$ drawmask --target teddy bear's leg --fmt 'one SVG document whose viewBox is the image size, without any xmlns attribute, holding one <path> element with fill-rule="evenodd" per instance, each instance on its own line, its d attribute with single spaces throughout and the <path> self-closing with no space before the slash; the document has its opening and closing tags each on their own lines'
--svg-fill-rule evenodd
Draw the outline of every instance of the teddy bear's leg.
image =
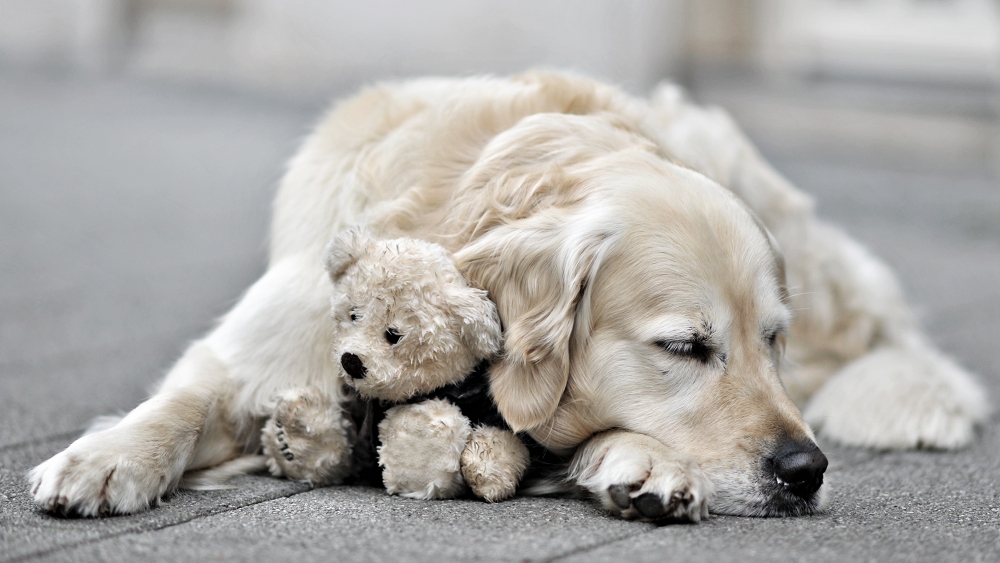
<svg viewBox="0 0 1000 563">
<path fill-rule="evenodd" d="M 482 425 L 475 428 L 462 454 L 461 461 L 462 475 L 474 495 L 489 502 L 496 502 L 512 497 L 529 463 L 529 453 L 526 447 L 512 432 L 495 427 Z"/>
<path fill-rule="evenodd" d="M 385 418 L 379 425 L 379 437 L 381 444 L 378 448 L 379 464 L 383 469 L 383 481 L 388 493 L 416 499 L 437 499 L 454 497 L 465 489 L 459 462 L 471 432 L 470 422 L 456 406 L 444 399 L 433 399 L 414 404 L 396 406 L 388 410 Z"/>
<path fill-rule="evenodd" d="M 276 476 L 283 476 L 317 486 L 340 483 L 351 472 L 351 452 L 354 433 L 352 425 L 338 404 L 315 387 L 305 387 L 288 391 L 278 397 L 274 414 L 266 423 L 262 431 L 261 439 L 269 471 Z"/>
</svg>

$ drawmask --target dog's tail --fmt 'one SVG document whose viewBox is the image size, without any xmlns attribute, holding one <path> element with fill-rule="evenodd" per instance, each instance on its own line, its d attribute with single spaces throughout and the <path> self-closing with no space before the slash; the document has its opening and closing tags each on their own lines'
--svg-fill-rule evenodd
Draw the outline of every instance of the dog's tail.
<svg viewBox="0 0 1000 563">
<path fill-rule="evenodd" d="M 212 490 L 231 489 L 236 487 L 225 484 L 230 478 L 240 475 L 262 472 L 267 470 L 266 456 L 260 455 L 245 455 L 222 463 L 216 466 L 206 469 L 191 471 L 184 474 L 178 486 L 182 489 L 195 490 Z"/>
</svg>

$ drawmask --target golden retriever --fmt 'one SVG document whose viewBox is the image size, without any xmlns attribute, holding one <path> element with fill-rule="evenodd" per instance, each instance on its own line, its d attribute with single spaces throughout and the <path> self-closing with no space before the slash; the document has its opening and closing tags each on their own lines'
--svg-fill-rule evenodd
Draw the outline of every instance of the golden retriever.
<svg viewBox="0 0 1000 563">
<path fill-rule="evenodd" d="M 45 509 L 91 515 L 143 511 L 176 487 L 185 471 L 213 466 L 258 449 L 261 426 L 281 391 L 310 384 L 343 401 L 341 366 L 331 356 L 330 282 L 323 270 L 322 251 L 333 235 L 346 226 L 363 222 L 381 235 L 418 237 L 445 245 L 470 283 L 489 292 L 504 323 L 504 352 L 490 371 L 492 394 L 508 424 L 554 452 L 572 456 L 564 479 L 589 491 L 608 509 L 629 518 L 673 517 L 696 520 L 710 512 L 749 515 L 808 515 L 823 505 L 822 478 L 827 462 L 804 419 L 833 440 L 859 446 L 955 448 L 969 443 L 987 411 L 983 393 L 968 374 L 934 349 L 917 327 L 889 270 L 849 238 L 816 219 L 810 202 L 769 167 L 724 113 L 689 104 L 674 86 L 661 86 L 648 101 L 587 79 L 558 74 L 531 74 L 507 79 L 431 79 L 374 87 L 336 106 L 295 156 L 275 200 L 269 269 L 212 332 L 185 352 L 155 395 L 111 427 L 84 436 L 30 473 L 34 500 Z"/>
</svg>

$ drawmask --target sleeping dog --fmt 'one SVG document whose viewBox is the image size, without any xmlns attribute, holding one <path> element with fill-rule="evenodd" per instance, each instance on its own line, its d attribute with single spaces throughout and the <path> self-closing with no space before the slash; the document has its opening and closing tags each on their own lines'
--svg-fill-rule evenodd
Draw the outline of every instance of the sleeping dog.
<svg viewBox="0 0 1000 563">
<path fill-rule="evenodd" d="M 504 352 L 489 372 L 491 395 L 508 426 L 568 461 L 563 480 L 590 492 L 602 505 L 626 518 L 652 519 L 667 516 L 696 520 L 707 512 L 747 515 L 800 515 L 822 508 L 826 459 L 815 444 L 813 429 L 843 444 L 880 448 L 954 448 L 968 444 L 987 411 L 983 393 L 968 374 L 934 348 L 916 325 L 891 271 L 852 240 L 815 217 L 810 200 L 769 167 L 724 113 L 689 104 L 674 86 L 662 86 L 648 99 L 634 98 L 611 86 L 562 74 L 531 74 L 508 79 L 424 80 L 373 87 L 335 106 L 294 158 L 275 200 L 268 270 L 213 331 L 188 349 L 153 396 L 110 428 L 84 436 L 30 474 L 35 501 L 45 509 L 91 515 L 144 511 L 177 485 L 185 471 L 217 465 L 259 447 L 260 429 L 281 390 L 312 385 L 343 402 L 341 363 L 331 357 L 330 289 L 321 255 L 328 240 L 347 225 L 363 222 L 381 236 L 413 236 L 444 245 L 469 283 L 490 292 L 504 325 Z"/>
</svg>

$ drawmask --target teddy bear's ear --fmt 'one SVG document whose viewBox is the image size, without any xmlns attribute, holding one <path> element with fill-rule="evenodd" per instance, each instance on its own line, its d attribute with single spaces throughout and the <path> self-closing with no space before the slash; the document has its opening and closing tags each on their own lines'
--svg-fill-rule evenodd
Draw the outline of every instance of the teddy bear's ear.
<svg viewBox="0 0 1000 563">
<path fill-rule="evenodd" d="M 340 233 L 330 241 L 324 252 L 324 258 L 326 269 L 332 281 L 337 282 L 350 266 L 355 263 L 375 239 L 373 235 L 366 229 L 362 227 L 353 227 Z"/>
<path fill-rule="evenodd" d="M 502 343 L 502 333 L 501 324 L 496 306 L 489 298 L 486 291 L 471 287 L 465 286 L 455 288 L 449 293 L 448 298 L 454 313 L 459 317 L 461 336 L 464 342 L 478 359 L 485 359 L 499 353 Z"/>
</svg>

